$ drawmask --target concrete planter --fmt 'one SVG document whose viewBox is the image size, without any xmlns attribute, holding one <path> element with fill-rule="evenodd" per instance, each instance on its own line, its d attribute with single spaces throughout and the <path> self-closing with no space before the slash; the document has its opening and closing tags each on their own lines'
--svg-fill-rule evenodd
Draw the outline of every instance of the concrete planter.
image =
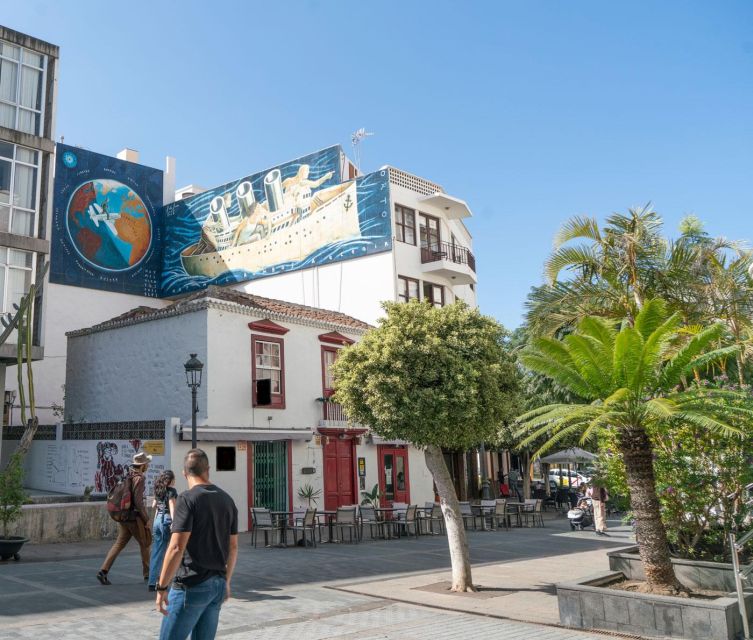
<svg viewBox="0 0 753 640">
<path fill-rule="evenodd" d="M 717 591 L 734 592 L 736 588 L 732 564 L 690 560 L 673 558 L 672 562 L 675 573 L 680 583 L 691 589 L 705 589 Z M 642 562 L 637 547 L 635 546 L 607 553 L 610 570 L 622 572 L 628 579 L 645 580 L 645 575 Z"/>
<path fill-rule="evenodd" d="M 576 582 L 557 584 L 557 590 L 560 620 L 564 625 L 575 628 L 611 630 L 648 637 L 679 638 L 686 640 L 735 640 L 742 636 L 742 623 L 735 594 L 708 600 L 703 600 L 635 593 L 606 588 L 607 585 L 624 577 L 621 572 L 609 571 L 584 578 Z M 753 617 L 753 594 L 746 597 L 746 604 Z"/>
<path fill-rule="evenodd" d="M 75 542 L 113 538 L 117 533 L 117 524 L 109 516 L 104 502 L 80 502 L 76 503 L 36 504 L 22 506 L 22 517 L 9 527 L 9 534 L 14 535 L 25 535 L 33 543 L 46 543 Z"/>
</svg>

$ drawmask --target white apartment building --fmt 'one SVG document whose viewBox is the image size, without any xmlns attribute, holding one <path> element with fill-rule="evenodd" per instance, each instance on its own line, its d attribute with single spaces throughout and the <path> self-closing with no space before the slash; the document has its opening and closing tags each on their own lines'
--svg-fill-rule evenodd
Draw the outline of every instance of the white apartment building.
<svg viewBox="0 0 753 640">
<path fill-rule="evenodd" d="M 52 176 L 58 55 L 58 47 L 22 33 L 0 26 L 0 314 L 12 313 L 32 283 L 39 283 L 39 274 L 50 251 L 48 227 L 52 196 Z M 0 348 L 0 387 L 4 392 L 4 423 L 8 422 L 14 395 L 12 388 L 6 389 L 6 368 L 10 367 L 8 378 L 15 378 L 16 337 L 14 332 Z M 32 358 L 38 361 L 44 357 L 44 319 L 48 301 L 40 294 L 34 305 L 34 316 Z"/>
</svg>

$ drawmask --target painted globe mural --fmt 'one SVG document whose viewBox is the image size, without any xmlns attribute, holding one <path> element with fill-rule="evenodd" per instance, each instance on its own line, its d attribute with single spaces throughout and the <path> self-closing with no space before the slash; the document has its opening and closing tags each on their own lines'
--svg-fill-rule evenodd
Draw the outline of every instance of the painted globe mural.
<svg viewBox="0 0 753 640">
<path fill-rule="evenodd" d="M 97 268 L 112 271 L 126 271 L 138 265 L 148 252 L 152 237 L 152 226 L 148 211 L 142 199 L 131 187 L 112 179 L 94 179 L 79 185 L 70 198 L 66 218 L 67 229 L 72 243 L 82 258 Z"/>
</svg>

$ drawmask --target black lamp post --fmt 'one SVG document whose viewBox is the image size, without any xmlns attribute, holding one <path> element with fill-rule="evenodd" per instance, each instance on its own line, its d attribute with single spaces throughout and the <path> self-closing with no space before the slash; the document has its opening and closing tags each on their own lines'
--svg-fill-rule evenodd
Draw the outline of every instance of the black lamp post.
<svg viewBox="0 0 753 640">
<path fill-rule="evenodd" d="M 481 443 L 479 447 L 480 466 L 481 476 L 481 499 L 487 500 L 491 499 L 490 484 L 488 476 L 486 451 L 484 443 Z"/>
<path fill-rule="evenodd" d="M 191 389 L 192 397 L 192 447 L 194 450 L 197 446 L 196 421 L 196 415 L 198 411 L 197 402 L 197 391 L 201 384 L 203 364 L 194 352 L 184 366 L 186 374 L 187 385 Z"/>
</svg>

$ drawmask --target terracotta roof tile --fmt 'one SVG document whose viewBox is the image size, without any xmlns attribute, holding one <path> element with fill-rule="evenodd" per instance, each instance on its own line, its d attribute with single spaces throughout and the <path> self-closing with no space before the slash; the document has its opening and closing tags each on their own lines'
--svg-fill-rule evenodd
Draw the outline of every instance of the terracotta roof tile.
<svg viewBox="0 0 753 640">
<path fill-rule="evenodd" d="M 245 293 L 232 289 L 216 286 L 211 286 L 206 289 L 176 300 L 166 307 L 158 308 L 139 306 L 125 313 L 91 327 L 69 332 L 65 335 L 79 335 L 135 323 L 151 319 L 150 316 L 166 316 L 181 310 L 195 302 L 206 299 L 213 299 L 244 306 L 258 311 L 260 315 L 271 314 L 328 324 L 360 331 L 368 330 L 372 326 L 344 313 L 287 302 Z"/>
</svg>

